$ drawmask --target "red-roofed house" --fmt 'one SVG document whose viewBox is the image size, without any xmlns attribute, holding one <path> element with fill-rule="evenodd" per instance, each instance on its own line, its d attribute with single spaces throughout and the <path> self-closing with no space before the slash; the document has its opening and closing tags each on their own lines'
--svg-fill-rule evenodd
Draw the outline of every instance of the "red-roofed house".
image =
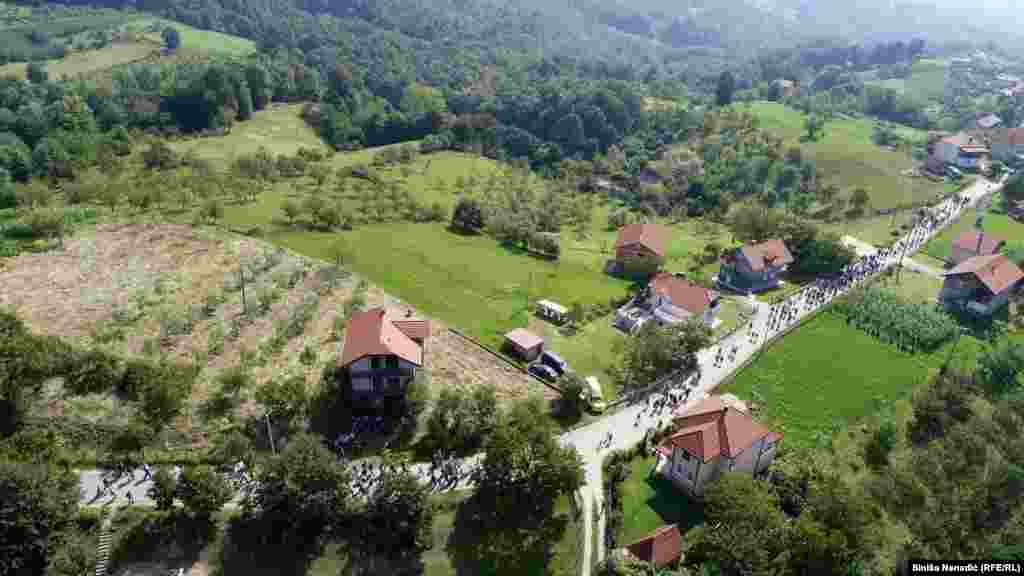
<svg viewBox="0 0 1024 576">
<path fill-rule="evenodd" d="M 723 257 L 717 281 L 724 287 L 746 293 L 759 292 L 777 287 L 780 282 L 779 277 L 795 259 L 780 239 L 770 239 L 759 244 L 746 245 Z"/>
<path fill-rule="evenodd" d="M 719 295 L 714 291 L 690 282 L 684 278 L 662 271 L 651 280 L 643 296 L 650 307 L 655 321 L 662 325 L 674 325 L 693 317 L 701 319 L 707 326 L 714 326 L 715 314 L 719 308 Z"/>
<path fill-rule="evenodd" d="M 988 316 L 1007 303 L 1010 294 L 1024 278 L 1024 273 L 1005 254 L 991 254 L 967 259 L 945 274 L 944 282 L 938 298 L 947 308 L 971 312 L 980 315 Z"/>
<path fill-rule="evenodd" d="M 1000 250 L 1005 243 L 1003 239 L 985 233 L 981 230 L 975 229 L 970 229 L 962 232 L 956 239 L 953 244 L 951 256 L 951 260 L 953 264 L 958 264 L 972 257 L 988 255 L 999 253 Z"/>
<path fill-rule="evenodd" d="M 615 244 L 616 258 L 613 265 L 618 273 L 624 273 L 630 275 L 649 275 L 655 273 L 664 262 L 667 240 L 669 236 L 668 231 L 660 225 L 647 223 L 639 223 L 623 226 L 620 230 Z"/>
<path fill-rule="evenodd" d="M 933 155 L 944 163 L 953 165 L 959 168 L 977 168 L 982 156 L 988 153 L 988 149 L 982 140 L 962 132 L 945 138 L 935 144 Z"/>
<path fill-rule="evenodd" d="M 625 547 L 625 551 L 631 556 L 656 568 L 662 568 L 678 561 L 682 555 L 682 536 L 677 525 L 672 524 L 663 526 L 641 539 Z"/>
<path fill-rule="evenodd" d="M 1008 128 L 997 132 L 992 139 L 991 153 L 993 159 L 999 160 L 1005 163 L 1015 165 L 1021 162 L 1024 157 L 1024 128 Z"/>
<path fill-rule="evenodd" d="M 675 430 L 657 449 L 664 461 L 659 467 L 663 475 L 692 496 L 700 498 L 707 484 L 715 480 L 724 472 L 746 472 L 756 476 L 764 472 L 774 459 L 782 435 L 770 430 L 736 407 L 725 404 L 719 396 L 712 396 L 673 419 Z"/>
<path fill-rule="evenodd" d="M 385 396 L 402 395 L 424 361 L 423 343 L 429 335 L 429 321 L 408 318 L 391 320 L 383 308 L 378 308 L 355 313 L 347 323 L 340 366 L 347 375 L 353 398 L 378 400 Z"/>
</svg>

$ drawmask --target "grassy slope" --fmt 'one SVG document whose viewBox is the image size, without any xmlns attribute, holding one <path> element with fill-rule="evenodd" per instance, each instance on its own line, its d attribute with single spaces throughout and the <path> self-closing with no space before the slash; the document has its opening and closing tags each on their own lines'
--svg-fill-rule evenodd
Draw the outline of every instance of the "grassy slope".
<svg viewBox="0 0 1024 576">
<path fill-rule="evenodd" d="M 826 176 L 826 182 L 838 185 L 842 190 L 851 190 L 858 187 L 865 187 L 871 195 L 871 208 L 894 207 L 901 203 L 932 199 L 945 190 L 944 186 L 925 179 L 904 177 L 900 173 L 914 166 L 912 159 L 904 153 L 881 148 L 871 141 L 874 122 L 864 119 L 837 119 L 826 124 L 823 134 L 817 142 L 800 143 L 805 155 L 813 159 Z M 803 113 L 776 103 L 758 102 L 750 105 L 749 109 L 760 121 L 761 127 L 777 134 L 793 144 L 798 143 L 805 119 Z M 921 132 L 901 126 L 897 131 L 911 139 L 921 139 Z"/>
<path fill-rule="evenodd" d="M 645 536 L 662 525 L 679 522 L 682 533 L 703 522 L 703 512 L 701 508 L 684 495 L 667 480 L 659 475 L 651 475 L 657 460 L 654 456 L 634 459 L 631 463 L 631 474 L 621 485 L 624 519 L 619 535 L 619 543 L 624 546 Z"/>
<path fill-rule="evenodd" d="M 232 157 L 256 152 L 260 146 L 265 146 L 274 154 L 293 154 L 301 147 L 312 148 L 327 151 L 327 147 L 299 115 L 303 105 L 276 105 L 255 114 L 250 120 L 236 124 L 228 135 L 216 138 L 198 138 L 172 142 L 170 146 L 180 153 L 191 151 L 200 157 L 215 161 L 230 161 Z"/>
<path fill-rule="evenodd" d="M 158 18 L 144 18 L 133 23 L 133 29 L 140 29 L 155 24 L 161 28 L 171 26 L 177 29 L 180 35 L 182 48 L 192 50 L 199 50 L 210 54 L 244 56 L 256 52 L 257 48 L 255 42 L 251 40 L 214 31 L 198 29 L 179 22 Z M 150 37 L 155 41 L 162 43 L 162 38 L 160 32 L 150 33 Z"/>
<path fill-rule="evenodd" d="M 927 60 L 923 59 L 914 63 L 911 69 L 911 75 L 905 79 L 895 78 L 882 81 L 871 81 L 870 83 L 894 90 L 902 94 L 921 100 L 941 101 L 944 95 L 947 75 L 947 68 L 944 62 L 936 60 Z"/>
<path fill-rule="evenodd" d="M 931 241 L 922 250 L 932 257 L 944 260 L 950 257 L 952 252 L 952 244 L 962 231 L 973 229 L 978 215 L 978 209 L 973 209 L 965 212 L 960 219 Z M 1011 244 L 1024 241 L 1024 224 L 1017 222 L 1005 215 L 987 212 L 983 221 L 983 230 L 988 233 L 1001 238 Z"/>
<path fill-rule="evenodd" d="M 47 66 L 50 78 L 72 77 L 79 74 L 88 74 L 121 65 L 142 60 L 150 56 L 160 49 L 158 45 L 147 42 L 119 42 L 98 50 L 92 50 L 70 53 L 62 59 L 48 61 Z M 27 63 L 10 63 L 0 67 L 0 77 L 12 76 L 21 79 L 26 77 Z"/>
</svg>

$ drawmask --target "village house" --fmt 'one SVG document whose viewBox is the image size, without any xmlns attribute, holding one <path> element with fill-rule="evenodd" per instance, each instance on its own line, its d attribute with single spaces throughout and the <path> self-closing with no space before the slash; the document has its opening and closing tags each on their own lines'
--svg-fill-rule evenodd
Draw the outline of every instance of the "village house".
<svg viewBox="0 0 1024 576">
<path fill-rule="evenodd" d="M 662 526 L 650 534 L 624 547 L 621 551 L 625 554 L 659 569 L 676 564 L 682 556 L 682 536 L 676 524 Z"/>
<path fill-rule="evenodd" d="M 347 377 L 353 400 L 377 403 L 386 398 L 404 395 L 406 389 L 424 363 L 424 343 L 430 332 L 429 321 L 410 318 L 392 319 L 382 307 L 355 313 L 347 323 L 340 367 Z"/>
<path fill-rule="evenodd" d="M 528 362 L 535 360 L 543 352 L 544 341 L 541 337 L 525 329 L 519 328 L 506 333 L 504 337 L 504 347 L 513 354 Z"/>
<path fill-rule="evenodd" d="M 767 470 L 774 458 L 782 435 L 767 428 L 754 420 L 739 403 L 727 404 L 721 396 L 713 395 L 691 408 L 681 410 L 673 419 L 674 432 L 656 448 L 659 456 L 658 471 L 693 498 L 701 498 L 707 485 L 726 472 L 742 472 L 757 477 Z"/>
<path fill-rule="evenodd" d="M 622 274 L 631 276 L 642 275 L 652 275 L 663 265 L 665 257 L 668 232 L 664 227 L 657 224 L 645 223 L 637 223 L 624 226 L 619 230 L 615 246 L 615 259 L 609 269 L 611 273 Z"/>
<path fill-rule="evenodd" d="M 984 256 L 999 253 L 1005 243 L 1003 239 L 985 233 L 981 230 L 975 229 L 962 231 L 953 243 L 951 257 L 951 263 L 955 265 L 975 256 Z"/>
<path fill-rule="evenodd" d="M 944 282 L 938 298 L 947 309 L 967 312 L 988 317 L 1008 302 L 1010 294 L 1019 284 L 1024 274 L 1005 254 L 990 254 L 967 259 L 951 270 L 944 274 Z"/>
<path fill-rule="evenodd" d="M 1024 128 L 1008 128 L 1010 129 L 1001 130 L 994 134 L 992 138 L 991 155 L 994 160 L 998 160 L 1010 165 L 1015 165 L 1024 160 Z"/>
<path fill-rule="evenodd" d="M 790 98 L 799 94 L 799 85 L 797 81 L 786 79 L 777 79 L 771 83 L 773 87 L 777 92 L 780 99 Z"/>
<path fill-rule="evenodd" d="M 975 128 L 982 130 L 990 130 L 999 127 L 1002 123 L 1001 118 L 994 114 L 986 113 L 978 116 L 975 120 Z"/>
<path fill-rule="evenodd" d="M 958 168 L 967 169 L 977 169 L 982 156 L 988 153 L 988 149 L 980 139 L 962 132 L 951 136 L 945 137 L 936 143 L 933 150 L 933 156 L 945 164 L 950 164 Z"/>
<path fill-rule="evenodd" d="M 630 303 L 618 310 L 614 324 L 619 328 L 629 333 L 634 333 L 648 321 L 653 321 L 662 326 L 668 326 L 678 324 L 690 318 L 698 318 L 707 326 L 713 328 L 722 322 L 714 317 L 719 309 L 719 294 L 702 286 L 690 282 L 681 276 L 661 272 L 651 279 L 647 287 Z"/>
<path fill-rule="evenodd" d="M 723 287 L 745 293 L 755 293 L 774 288 L 780 284 L 779 277 L 795 259 L 780 239 L 771 239 L 759 244 L 743 246 L 723 256 L 717 281 Z"/>
</svg>

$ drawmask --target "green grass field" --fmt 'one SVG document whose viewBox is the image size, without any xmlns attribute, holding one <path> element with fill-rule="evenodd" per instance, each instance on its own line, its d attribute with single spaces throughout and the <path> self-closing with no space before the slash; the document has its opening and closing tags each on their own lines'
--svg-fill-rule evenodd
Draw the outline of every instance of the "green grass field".
<svg viewBox="0 0 1024 576">
<path fill-rule="evenodd" d="M 685 532 L 703 522 L 703 512 L 701 508 L 660 475 L 651 475 L 657 460 L 653 455 L 632 460 L 630 476 L 620 486 L 623 503 L 623 523 L 619 535 L 619 545 L 627 545 L 643 537 L 665 524 L 678 523 L 681 532 Z"/>
<path fill-rule="evenodd" d="M 947 68 L 945 62 L 937 60 L 920 59 L 912 65 L 910 76 L 904 79 L 897 78 L 880 81 L 873 81 L 869 83 L 885 87 L 905 95 L 922 100 L 941 101 L 945 93 L 945 88 L 947 77 Z"/>
<path fill-rule="evenodd" d="M 945 261 L 952 256 L 952 244 L 962 231 L 973 229 L 979 212 L 975 209 L 971 209 L 964 212 L 961 218 L 923 247 L 922 251 L 934 258 Z M 983 220 L 983 230 L 987 233 L 1000 238 L 1011 244 L 1018 243 L 1024 241 L 1024 225 L 1003 214 L 987 212 Z"/>
<path fill-rule="evenodd" d="M 878 402 L 888 403 L 905 396 L 928 379 L 950 353 L 951 343 L 932 354 L 914 355 L 902 352 L 847 324 L 844 317 L 836 313 L 825 311 L 773 344 L 752 363 L 719 388 L 719 393 L 732 393 L 755 404 L 762 422 L 785 434 L 783 444 L 793 447 L 814 447 L 828 440 L 835 431 L 872 413 Z M 971 337 L 964 337 L 958 346 L 953 366 L 972 366 L 979 343 Z"/>
<path fill-rule="evenodd" d="M 944 185 L 921 178 L 903 177 L 902 172 L 915 166 L 913 160 L 905 153 L 881 148 L 871 141 L 874 122 L 867 119 L 837 119 L 827 123 L 818 141 L 799 143 L 805 156 L 813 159 L 826 176 L 825 184 L 835 184 L 846 192 L 861 186 L 871 195 L 870 208 L 875 209 L 894 207 L 902 203 L 931 200 L 946 192 Z M 792 144 L 797 144 L 803 129 L 805 116 L 800 112 L 777 103 L 758 102 L 740 107 L 754 114 L 760 121 L 761 128 L 777 134 Z M 900 126 L 897 131 L 907 139 L 921 139 L 924 135 L 919 131 Z"/>
<path fill-rule="evenodd" d="M 328 247 L 333 239 L 342 238 L 348 247 L 347 263 L 353 270 L 366 276 L 386 291 L 407 301 L 426 313 L 446 321 L 496 348 L 502 344 L 502 335 L 509 330 L 527 325 L 532 302 L 545 298 L 563 302 L 606 303 L 625 294 L 629 283 L 605 275 L 601 271 L 570 260 L 555 262 L 541 260 L 502 246 L 485 236 L 461 236 L 448 231 L 445 224 L 417 224 L 400 223 L 359 227 L 355 230 L 338 234 L 307 232 L 283 232 L 270 235 L 272 241 L 310 256 L 328 259 Z"/>
<path fill-rule="evenodd" d="M 72 52 L 60 60 L 51 60 L 47 62 L 47 69 L 51 79 L 70 78 L 79 75 L 88 75 L 92 73 L 109 69 L 113 67 L 143 60 L 159 51 L 159 45 L 148 42 L 118 42 L 101 49 L 76 52 Z M 13 77 L 22 79 L 26 77 L 27 63 L 10 63 L 0 67 L 0 77 Z"/>
<path fill-rule="evenodd" d="M 236 123 L 229 134 L 214 138 L 198 138 L 186 139 L 169 143 L 179 153 L 191 152 L 202 158 L 214 161 L 226 162 L 237 156 L 254 153 L 262 146 L 266 147 L 271 153 L 293 155 L 301 147 L 328 151 L 328 148 L 319 137 L 304 121 L 300 116 L 302 105 L 275 105 L 265 110 L 255 113 L 249 121 Z"/>
<path fill-rule="evenodd" d="M 881 277 L 878 285 L 884 290 L 902 297 L 908 301 L 927 303 L 935 303 L 943 283 L 943 279 L 907 269 L 900 272 L 898 281 L 895 274 Z M 921 264 L 931 264 L 923 262 Z"/>
<path fill-rule="evenodd" d="M 229 56 L 244 56 L 257 52 L 255 41 L 210 30 L 198 29 L 179 22 L 158 18 L 145 18 L 131 23 L 131 30 L 157 30 L 148 34 L 156 41 L 162 43 L 161 32 L 164 27 L 171 26 L 178 30 L 181 40 L 180 49 L 199 51 L 208 54 L 213 54 Z"/>
</svg>

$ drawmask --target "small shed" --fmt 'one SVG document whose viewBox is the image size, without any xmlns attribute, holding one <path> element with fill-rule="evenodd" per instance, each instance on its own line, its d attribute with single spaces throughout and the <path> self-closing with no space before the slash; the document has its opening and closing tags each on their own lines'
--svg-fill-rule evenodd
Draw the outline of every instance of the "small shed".
<svg viewBox="0 0 1024 576">
<path fill-rule="evenodd" d="M 555 323 L 561 323 L 565 321 L 569 310 L 565 307 L 555 302 L 547 300 L 541 300 L 537 302 L 537 311 L 538 315 Z"/>
<path fill-rule="evenodd" d="M 538 357 L 542 351 L 544 342 L 542 338 L 524 329 L 515 329 L 505 335 L 505 345 L 518 356 L 527 361 L 532 361 Z"/>
</svg>

